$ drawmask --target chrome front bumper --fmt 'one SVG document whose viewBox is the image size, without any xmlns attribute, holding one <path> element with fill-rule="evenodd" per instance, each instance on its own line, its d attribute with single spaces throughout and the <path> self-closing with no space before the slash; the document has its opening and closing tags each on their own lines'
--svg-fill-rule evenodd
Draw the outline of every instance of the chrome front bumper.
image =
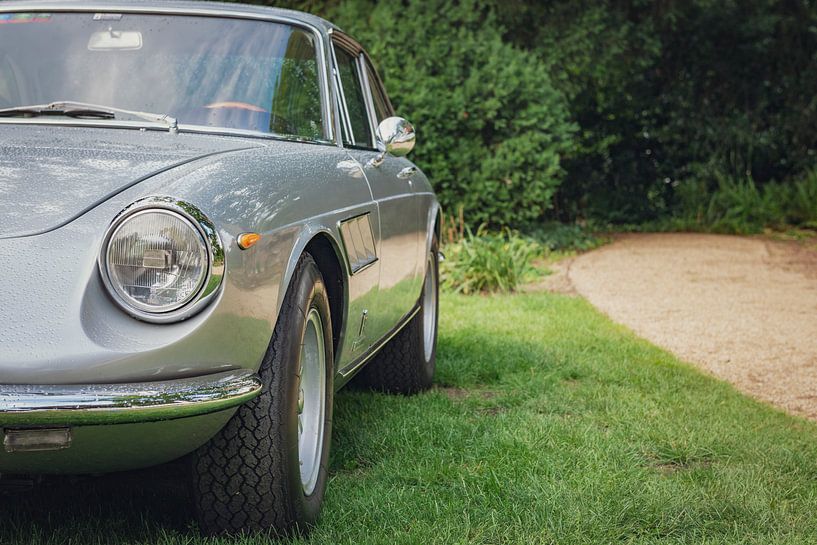
<svg viewBox="0 0 817 545">
<path fill-rule="evenodd" d="M 75 385 L 0 385 L 0 427 L 80 426 L 141 423 L 171 420 L 213 413 L 234 407 L 252 399 L 260 394 L 262 386 L 260 378 L 250 370 L 238 370 L 190 378 L 156 382 L 115 384 Z"/>
</svg>

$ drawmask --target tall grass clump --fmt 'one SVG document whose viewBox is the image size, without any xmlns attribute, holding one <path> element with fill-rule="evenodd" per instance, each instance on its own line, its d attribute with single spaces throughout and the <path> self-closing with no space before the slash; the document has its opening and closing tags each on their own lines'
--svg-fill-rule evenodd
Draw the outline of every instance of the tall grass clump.
<svg viewBox="0 0 817 545">
<path fill-rule="evenodd" d="M 468 228 L 464 229 L 462 238 L 445 245 L 443 249 L 445 258 L 440 265 L 441 284 L 443 288 L 449 291 L 465 294 L 501 292 L 512 292 L 522 283 L 535 272 L 532 262 L 546 251 L 544 247 L 533 240 L 508 229 L 492 233 L 483 225 L 474 233 Z"/>
<path fill-rule="evenodd" d="M 789 224 L 796 225 L 813 229 L 817 229 L 817 168 L 813 168 L 808 170 L 800 177 L 786 187 L 786 201 L 784 210 L 788 213 L 787 219 Z"/>
<path fill-rule="evenodd" d="M 604 244 L 607 239 L 599 236 L 581 225 L 573 224 L 564 224 L 552 222 L 538 227 L 529 232 L 531 237 L 542 245 L 550 252 L 580 252 L 592 250 Z"/>
<path fill-rule="evenodd" d="M 708 191 L 706 181 L 702 180 L 686 182 L 678 191 L 682 211 L 671 224 L 675 229 L 708 231 L 733 234 L 750 234 L 759 233 L 766 229 L 785 229 L 790 227 L 817 228 L 817 168 L 807 170 L 802 174 L 783 183 L 772 181 L 761 185 L 750 176 L 736 178 L 719 173 L 715 175 L 716 187 Z"/>
<path fill-rule="evenodd" d="M 765 226 L 779 222 L 783 218 L 778 217 L 780 208 L 780 197 L 776 188 L 767 186 L 763 188 L 759 187 L 751 177 L 740 179 L 721 178 L 717 189 L 711 196 L 706 214 L 706 221 L 711 227 L 713 231 L 739 234 L 760 232 Z"/>
</svg>

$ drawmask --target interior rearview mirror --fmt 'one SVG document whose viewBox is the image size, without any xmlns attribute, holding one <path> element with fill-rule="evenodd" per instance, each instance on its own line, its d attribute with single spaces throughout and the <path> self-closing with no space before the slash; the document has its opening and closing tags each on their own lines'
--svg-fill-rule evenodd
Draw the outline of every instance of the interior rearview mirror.
<svg viewBox="0 0 817 545">
<path fill-rule="evenodd" d="M 105 31 L 95 32 L 91 35 L 88 44 L 88 50 L 93 51 L 135 50 L 141 49 L 143 43 L 141 31 L 117 31 L 109 29 Z"/>
</svg>

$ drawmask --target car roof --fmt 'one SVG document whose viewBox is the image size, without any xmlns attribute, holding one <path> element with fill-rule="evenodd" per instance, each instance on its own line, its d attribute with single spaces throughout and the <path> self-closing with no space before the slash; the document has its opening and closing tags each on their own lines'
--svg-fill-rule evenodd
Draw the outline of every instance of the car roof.
<svg viewBox="0 0 817 545">
<path fill-rule="evenodd" d="M 336 25 L 318 16 L 293 10 L 246 4 L 218 2 L 209 2 L 182 0 L 101 0 L 97 1 L 79 0 L 12 0 L 0 2 L 0 11 L 58 11 L 75 9 L 86 11 L 110 12 L 136 10 L 149 12 L 153 9 L 183 13 L 202 14 L 211 11 L 214 15 L 235 16 L 280 17 L 307 24 L 327 33 L 334 30 L 341 31 Z"/>
</svg>

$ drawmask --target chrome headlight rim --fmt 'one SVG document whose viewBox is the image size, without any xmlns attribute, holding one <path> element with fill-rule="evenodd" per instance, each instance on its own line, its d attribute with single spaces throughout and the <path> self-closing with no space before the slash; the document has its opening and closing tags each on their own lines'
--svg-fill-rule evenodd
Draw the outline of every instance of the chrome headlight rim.
<svg viewBox="0 0 817 545">
<path fill-rule="evenodd" d="M 98 259 L 100 274 L 108 293 L 116 304 L 133 317 L 143 321 L 155 323 L 166 323 L 179 321 L 190 317 L 199 312 L 219 293 L 224 273 L 224 247 L 212 221 L 196 206 L 188 202 L 170 197 L 154 196 L 136 201 L 121 211 L 110 224 L 104 236 Z M 107 257 L 111 240 L 124 223 L 139 214 L 152 212 L 172 213 L 188 224 L 199 234 L 206 248 L 207 271 L 192 297 L 175 308 L 160 312 L 147 310 L 128 300 L 120 293 L 111 277 L 111 273 L 108 268 Z"/>
</svg>

